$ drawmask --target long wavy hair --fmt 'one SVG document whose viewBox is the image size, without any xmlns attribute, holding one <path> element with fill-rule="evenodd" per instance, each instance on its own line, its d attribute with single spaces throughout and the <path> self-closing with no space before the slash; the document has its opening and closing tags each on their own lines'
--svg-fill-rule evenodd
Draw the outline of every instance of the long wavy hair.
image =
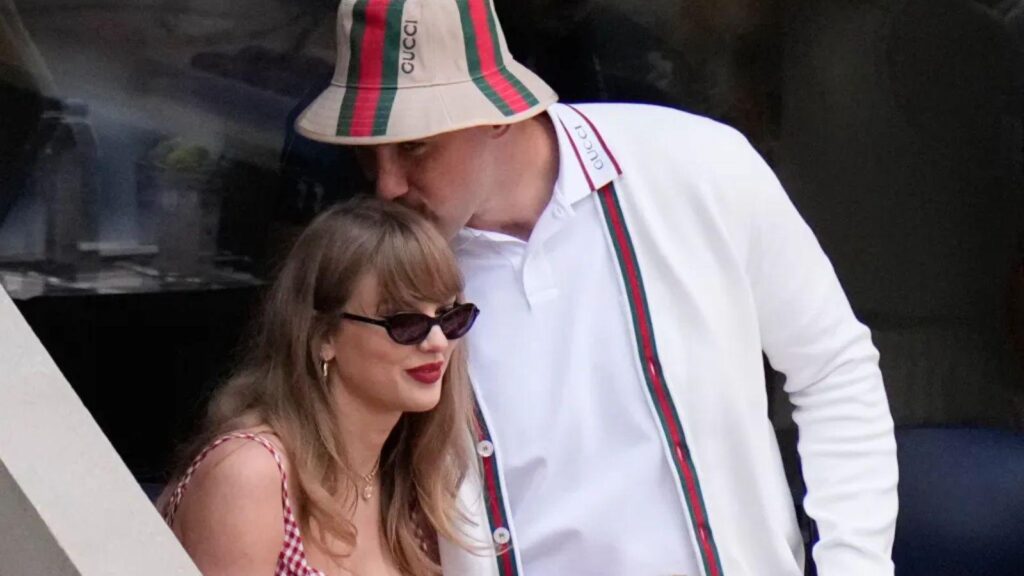
<svg viewBox="0 0 1024 576">
<path fill-rule="evenodd" d="M 276 434 L 286 451 L 296 486 L 293 497 L 302 529 L 318 538 L 318 544 L 337 558 L 346 556 L 356 542 L 356 530 L 349 517 L 339 513 L 339 498 L 348 505 L 343 510 L 355 510 L 358 474 L 348 465 L 344 440 L 339 433 L 333 395 L 320 381 L 320 342 L 337 327 L 337 313 L 350 298 L 357 280 L 369 272 L 377 277 L 382 305 L 404 307 L 420 302 L 445 302 L 462 293 L 464 283 L 448 244 L 429 222 L 407 208 L 371 198 L 360 198 L 334 207 L 319 215 L 297 239 L 266 296 L 241 365 L 212 397 L 203 430 L 186 451 L 185 463 L 216 437 L 239 429 L 267 426 Z M 432 411 L 403 414 L 383 447 L 379 468 L 382 536 L 397 567 L 409 575 L 440 574 L 436 548 L 423 539 L 437 534 L 468 548 L 472 547 L 457 526 L 466 518 L 456 505 L 458 489 L 471 465 L 470 454 L 465 447 L 474 424 L 464 347 L 456 342 L 442 385 L 440 401 Z M 340 541 L 343 551 L 327 543 Z"/>
</svg>

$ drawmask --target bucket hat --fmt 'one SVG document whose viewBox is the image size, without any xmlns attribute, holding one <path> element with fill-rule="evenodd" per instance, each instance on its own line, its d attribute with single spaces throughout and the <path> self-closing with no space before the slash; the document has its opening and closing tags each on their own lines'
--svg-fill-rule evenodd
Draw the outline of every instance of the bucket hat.
<svg viewBox="0 0 1024 576">
<path fill-rule="evenodd" d="M 300 134 L 317 141 L 341 144 L 379 144 L 413 140 L 474 126 L 515 123 L 540 113 L 558 99 L 554 91 L 530 70 L 514 60 L 509 52 L 491 0 L 341 0 L 337 21 L 337 58 L 333 82 L 297 117 L 296 128 Z"/>
</svg>

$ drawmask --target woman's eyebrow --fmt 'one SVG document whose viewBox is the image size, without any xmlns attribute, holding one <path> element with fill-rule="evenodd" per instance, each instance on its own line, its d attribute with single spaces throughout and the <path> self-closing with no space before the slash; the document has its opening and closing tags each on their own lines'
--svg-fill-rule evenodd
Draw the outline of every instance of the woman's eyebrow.
<svg viewBox="0 0 1024 576">
<path fill-rule="evenodd" d="M 435 312 L 438 313 L 449 310 L 455 307 L 459 302 L 458 296 L 453 296 L 448 303 L 442 304 L 437 308 Z"/>
<path fill-rule="evenodd" d="M 405 304 L 396 302 L 381 302 L 376 306 L 375 313 L 380 316 L 385 316 L 410 311 L 410 307 Z"/>
<path fill-rule="evenodd" d="M 421 305 L 419 305 L 414 302 L 390 302 L 386 303 L 381 303 L 377 306 L 376 313 L 381 316 L 385 316 L 390 315 L 406 313 L 422 313 Z"/>
<path fill-rule="evenodd" d="M 421 305 L 427 301 L 421 301 L 420 304 L 407 302 L 383 302 L 379 303 L 375 310 L 375 314 L 379 316 L 385 316 L 402 313 L 422 313 Z M 436 315 L 449 310 L 459 304 L 459 296 L 457 295 L 438 304 L 434 310 L 434 314 Z"/>
</svg>

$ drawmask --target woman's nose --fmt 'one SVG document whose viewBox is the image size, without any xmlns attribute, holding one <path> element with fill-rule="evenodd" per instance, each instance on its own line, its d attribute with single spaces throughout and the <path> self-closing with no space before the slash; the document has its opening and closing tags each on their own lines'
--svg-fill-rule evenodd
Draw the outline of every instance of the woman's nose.
<svg viewBox="0 0 1024 576">
<path fill-rule="evenodd" d="M 421 349 L 426 352 L 436 352 L 443 351 L 449 346 L 449 341 L 442 331 L 440 326 L 434 325 L 431 329 L 426 338 L 419 345 Z"/>
</svg>

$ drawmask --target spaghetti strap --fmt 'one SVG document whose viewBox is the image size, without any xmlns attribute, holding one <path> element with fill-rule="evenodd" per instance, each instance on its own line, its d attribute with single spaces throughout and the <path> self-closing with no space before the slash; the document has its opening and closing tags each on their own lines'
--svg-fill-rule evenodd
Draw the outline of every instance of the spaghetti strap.
<svg viewBox="0 0 1024 576">
<path fill-rule="evenodd" d="M 279 555 L 275 576 L 324 576 L 322 572 L 314 569 L 309 565 L 305 553 L 299 525 L 294 515 L 288 492 L 287 472 L 280 451 L 266 438 L 258 434 L 238 432 L 224 435 L 218 438 L 206 447 L 194 458 L 176 486 L 163 511 L 164 520 L 168 525 L 172 526 L 185 492 L 196 470 L 211 451 L 228 441 L 235 439 L 243 439 L 259 443 L 272 454 L 281 475 L 281 487 L 284 528 L 284 539 L 282 549 Z"/>
</svg>

